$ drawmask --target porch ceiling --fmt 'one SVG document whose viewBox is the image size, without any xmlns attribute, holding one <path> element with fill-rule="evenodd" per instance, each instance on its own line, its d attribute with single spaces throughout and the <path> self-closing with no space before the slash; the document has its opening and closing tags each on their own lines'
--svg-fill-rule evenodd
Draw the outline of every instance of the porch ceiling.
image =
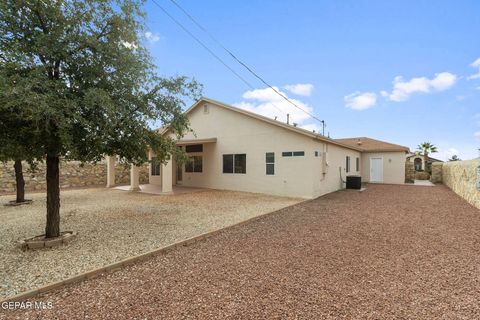
<svg viewBox="0 0 480 320">
<path fill-rule="evenodd" d="M 217 142 L 217 138 L 216 137 L 214 138 L 196 139 L 192 139 L 188 140 L 189 139 L 184 140 L 180 140 L 175 143 L 180 146 L 186 145 L 203 144 L 211 143 L 215 143 Z"/>
</svg>

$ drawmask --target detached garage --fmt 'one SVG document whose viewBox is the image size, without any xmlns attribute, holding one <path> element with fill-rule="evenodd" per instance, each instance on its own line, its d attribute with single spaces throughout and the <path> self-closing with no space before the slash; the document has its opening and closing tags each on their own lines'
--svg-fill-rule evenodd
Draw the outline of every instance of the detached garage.
<svg viewBox="0 0 480 320">
<path fill-rule="evenodd" d="M 406 155 L 410 152 L 408 147 L 403 146 L 369 138 L 363 137 L 357 137 L 359 138 L 336 139 L 338 142 L 358 148 L 362 150 L 361 157 L 362 168 L 361 173 L 363 182 L 378 183 L 403 184 L 405 180 L 405 169 Z"/>
</svg>

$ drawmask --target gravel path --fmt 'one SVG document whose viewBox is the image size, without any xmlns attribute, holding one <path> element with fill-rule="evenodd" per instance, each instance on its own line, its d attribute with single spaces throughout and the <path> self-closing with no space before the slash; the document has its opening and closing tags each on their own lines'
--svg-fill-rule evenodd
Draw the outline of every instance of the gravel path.
<svg viewBox="0 0 480 320">
<path fill-rule="evenodd" d="M 337 192 L 309 202 L 300 203 L 245 225 L 228 229 L 215 236 L 128 267 L 118 272 L 66 287 L 60 290 L 38 297 L 36 301 L 53 302 L 53 309 L 41 311 L 17 311 L 4 314 L 5 318 L 30 319 L 306 319 L 480 319 L 480 211 L 467 203 L 443 186 L 431 187 L 380 185 L 370 185 L 365 192 Z"/>
<path fill-rule="evenodd" d="M 23 252 L 16 243 L 20 240 L 44 233 L 45 219 L 45 194 L 31 194 L 27 197 L 34 200 L 34 204 L 15 207 L 3 207 L 13 196 L 0 196 L 0 298 L 9 296 L 57 281 L 161 247 L 210 231 L 219 229 L 232 224 L 297 203 L 302 200 L 247 193 L 211 190 L 170 196 L 154 195 L 99 188 L 63 191 L 61 197 L 61 229 L 77 231 L 79 236 L 65 247 Z"/>
</svg>

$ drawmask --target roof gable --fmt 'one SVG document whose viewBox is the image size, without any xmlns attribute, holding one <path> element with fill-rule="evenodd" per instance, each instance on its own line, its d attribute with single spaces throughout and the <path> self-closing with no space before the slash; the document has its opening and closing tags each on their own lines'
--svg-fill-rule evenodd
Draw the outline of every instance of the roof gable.
<svg viewBox="0 0 480 320">
<path fill-rule="evenodd" d="M 225 109 L 265 122 L 282 128 L 290 131 L 294 133 L 304 135 L 316 140 L 332 144 L 349 149 L 357 151 L 361 151 L 361 149 L 354 146 L 348 145 L 330 138 L 324 136 L 317 133 L 278 121 L 258 114 L 235 107 L 206 97 L 203 97 L 185 111 L 187 115 L 197 108 L 205 103 L 210 103 Z M 166 133 L 168 129 L 164 131 L 163 130 L 162 134 Z"/>
<path fill-rule="evenodd" d="M 362 151 L 367 152 L 410 152 L 409 148 L 404 146 L 399 145 L 390 143 L 383 141 L 370 138 L 366 137 L 357 137 L 355 138 L 336 139 L 336 141 L 353 146 L 360 148 Z"/>
</svg>

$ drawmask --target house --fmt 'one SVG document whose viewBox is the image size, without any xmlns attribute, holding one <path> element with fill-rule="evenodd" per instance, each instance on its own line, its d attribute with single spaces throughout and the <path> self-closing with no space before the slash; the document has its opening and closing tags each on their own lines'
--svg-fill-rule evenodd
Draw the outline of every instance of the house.
<svg viewBox="0 0 480 320">
<path fill-rule="evenodd" d="M 407 162 L 412 162 L 414 165 L 415 171 L 430 171 L 432 163 L 437 162 L 442 162 L 444 161 L 428 156 L 428 158 L 426 162 L 425 161 L 425 157 L 421 154 L 417 152 L 415 153 L 408 153 L 406 158 Z"/>
<path fill-rule="evenodd" d="M 378 140 L 365 137 L 359 137 L 355 138 L 336 139 L 336 141 L 362 149 L 361 159 L 362 167 L 362 181 L 367 182 L 377 182 L 393 184 L 403 184 L 405 180 L 405 163 L 406 155 L 410 153 L 409 147 L 407 147 Z"/>
<path fill-rule="evenodd" d="M 404 183 L 405 154 L 409 148 L 394 145 L 367 138 L 343 139 L 334 140 L 310 131 L 207 98 L 202 98 L 186 111 L 192 131 L 176 143 L 184 149 L 192 161 L 185 164 L 178 163 L 173 159 L 165 164 L 159 163 L 153 153 L 149 152 L 150 166 L 149 183 L 160 187 L 163 192 L 171 192 L 173 185 L 252 192 L 295 197 L 312 198 L 344 188 L 347 175 L 361 175 L 366 182 Z M 138 168 L 131 166 L 131 190 L 138 190 Z M 114 160 L 108 159 L 108 166 L 108 186 L 114 185 Z M 170 134 L 167 128 L 161 134 Z"/>
</svg>

